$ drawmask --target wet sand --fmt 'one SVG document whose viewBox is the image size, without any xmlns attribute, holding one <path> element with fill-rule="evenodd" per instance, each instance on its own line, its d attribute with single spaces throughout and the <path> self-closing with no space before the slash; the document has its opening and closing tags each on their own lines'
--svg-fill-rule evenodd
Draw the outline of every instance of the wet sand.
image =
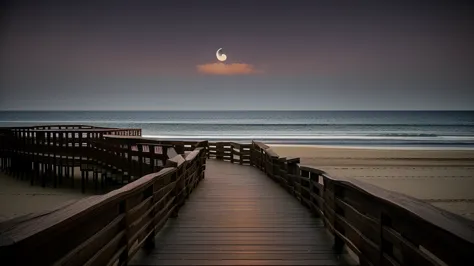
<svg viewBox="0 0 474 266">
<path fill-rule="evenodd" d="M 381 187 L 390 190 L 402 193 L 429 202 L 438 207 L 474 220 L 474 150 L 423 149 L 393 148 L 347 148 L 316 146 L 308 146 L 270 145 L 280 156 L 293 157 L 300 157 L 302 164 L 313 166 L 325 171 L 334 176 L 352 177 Z"/>
</svg>

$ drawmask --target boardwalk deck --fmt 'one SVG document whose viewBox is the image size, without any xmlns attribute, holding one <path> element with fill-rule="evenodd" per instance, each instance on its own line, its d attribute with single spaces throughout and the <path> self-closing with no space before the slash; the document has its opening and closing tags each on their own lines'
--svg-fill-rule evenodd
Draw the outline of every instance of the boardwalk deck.
<svg viewBox="0 0 474 266">
<path fill-rule="evenodd" d="M 206 177 L 195 190 L 186 204 L 180 211 L 178 219 L 170 220 L 155 238 L 155 248 L 151 250 L 140 250 L 128 265 L 346 265 L 345 261 L 337 258 L 332 248 L 333 239 L 323 225 L 321 219 L 316 218 L 293 197 L 257 169 L 249 166 L 242 166 L 214 160 L 207 160 Z"/>
<path fill-rule="evenodd" d="M 422 201 L 349 178 L 331 176 L 317 168 L 299 164 L 299 158 L 282 158 L 265 144 L 253 141 L 250 145 L 231 142 L 180 142 L 139 138 L 141 129 L 94 128 L 80 125 L 65 131 L 63 126 L 0 129 L 0 170 L 19 179 L 29 179 L 32 185 L 39 180 L 44 187 L 52 179 L 53 186 L 61 185 L 61 177 L 72 177 L 73 166 L 80 162 L 82 190 L 86 187 L 87 173 L 92 172 L 97 185 L 99 176 L 105 180 L 122 180 L 120 187 L 104 195 L 85 198 L 49 214 L 35 214 L 27 219 L 10 221 L 0 232 L 0 256 L 5 265 L 270 265 L 344 265 L 349 256 L 337 256 L 332 248 L 339 252 L 350 249 L 360 265 L 463 265 L 474 260 L 474 226 L 472 221 L 442 210 Z M 154 241 L 156 248 L 145 250 L 141 247 L 150 247 Z M 179 213 L 179 219 L 167 219 Z M 207 178 L 202 182 L 205 170 Z M 184 199 L 193 191 L 188 200 Z M 312 217 L 312 213 L 321 218 Z"/>
</svg>

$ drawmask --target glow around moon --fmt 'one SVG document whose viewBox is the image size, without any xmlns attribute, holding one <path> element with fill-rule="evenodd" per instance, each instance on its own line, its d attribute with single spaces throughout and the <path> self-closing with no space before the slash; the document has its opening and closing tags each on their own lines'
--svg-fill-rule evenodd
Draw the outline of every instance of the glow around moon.
<svg viewBox="0 0 474 266">
<path fill-rule="evenodd" d="M 221 52 L 222 48 L 219 48 L 216 53 L 216 56 L 218 60 L 222 62 L 226 61 L 227 57 L 224 53 Z"/>
</svg>

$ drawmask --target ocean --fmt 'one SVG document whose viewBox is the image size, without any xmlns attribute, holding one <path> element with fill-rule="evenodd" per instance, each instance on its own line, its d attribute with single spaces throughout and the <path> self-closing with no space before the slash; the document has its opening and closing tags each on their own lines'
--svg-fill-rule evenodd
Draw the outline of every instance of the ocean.
<svg viewBox="0 0 474 266">
<path fill-rule="evenodd" d="M 83 124 L 110 127 L 141 128 L 144 137 L 195 140 L 199 139 L 247 142 L 253 139 L 272 144 L 304 144 L 358 146 L 404 146 L 463 147 L 474 148 L 474 111 L 336 111 L 20 111 L 0 111 L 0 127 L 23 126 L 51 124 Z"/>
</svg>

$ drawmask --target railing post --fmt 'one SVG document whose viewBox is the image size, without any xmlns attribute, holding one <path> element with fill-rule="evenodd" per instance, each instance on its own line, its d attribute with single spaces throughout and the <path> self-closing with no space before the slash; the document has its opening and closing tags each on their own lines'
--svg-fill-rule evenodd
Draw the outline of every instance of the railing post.
<svg viewBox="0 0 474 266">
<path fill-rule="evenodd" d="M 295 162 L 290 162 L 288 163 L 287 164 L 287 177 L 289 189 L 289 192 L 293 195 L 295 195 L 294 184 L 295 175 L 297 175 L 298 166 L 297 165 Z"/>
<path fill-rule="evenodd" d="M 119 208 L 119 212 L 125 214 L 125 217 L 123 221 L 124 225 L 122 226 L 126 227 L 124 229 L 125 233 L 122 240 L 125 244 L 125 248 L 122 252 L 119 257 L 119 265 L 127 265 L 128 259 L 129 247 L 128 243 L 129 239 L 129 226 L 130 224 L 128 212 L 130 209 L 130 207 L 127 201 L 127 198 L 120 203 Z"/>
<path fill-rule="evenodd" d="M 252 140 L 252 143 L 250 145 L 250 151 L 249 149 L 250 155 L 250 166 L 254 166 L 254 143 Z"/>
<path fill-rule="evenodd" d="M 279 175 L 279 158 L 274 156 L 271 157 L 272 167 L 272 178 L 275 180 L 280 184 L 281 184 L 281 181 Z"/>
<path fill-rule="evenodd" d="M 51 142 L 52 146 L 51 145 L 53 159 L 52 160 L 52 169 L 51 176 L 53 180 L 53 187 L 56 188 L 58 184 L 57 185 L 58 181 L 57 180 L 58 178 L 56 170 L 57 164 L 56 152 L 57 146 L 56 148 L 57 140 L 57 136 L 55 131 L 52 136 L 52 138 Z M 81 160 L 82 162 L 82 158 L 81 156 Z"/>
<path fill-rule="evenodd" d="M 274 162 L 275 168 L 274 166 L 275 172 L 275 177 L 280 185 L 286 187 L 285 182 L 286 184 L 285 178 L 284 167 L 284 163 L 286 160 L 286 158 L 274 157 Z"/>
<path fill-rule="evenodd" d="M 309 178 L 308 176 L 309 182 L 309 199 L 308 199 L 310 204 L 314 203 L 313 198 L 311 195 L 311 193 L 313 193 L 314 186 L 313 184 L 313 180 L 318 180 L 318 175 L 312 172 L 309 172 Z M 312 206 L 308 206 L 310 207 L 311 210 L 312 208 Z M 313 176 L 316 176 L 316 178 L 313 178 Z"/>
<path fill-rule="evenodd" d="M 240 145 L 239 146 L 239 154 L 240 152 L 239 159 L 239 164 L 242 165 L 243 165 L 244 150 L 244 146 Z"/>
<path fill-rule="evenodd" d="M 269 155 L 265 152 L 264 158 L 264 162 L 265 172 L 268 177 L 271 177 L 271 171 L 272 169 L 270 167 L 270 161 L 271 159 Z"/>
<path fill-rule="evenodd" d="M 282 185 L 284 185 L 285 190 L 289 191 L 288 178 L 288 172 L 287 167 L 286 158 L 279 158 L 278 163 L 279 161 L 279 172 L 280 178 L 282 182 Z"/>
<path fill-rule="evenodd" d="M 127 143 L 127 149 L 128 155 L 127 157 L 128 161 L 128 165 L 127 170 L 129 177 L 129 179 L 133 179 L 133 168 L 132 151 L 132 145 L 131 143 Z"/>
<path fill-rule="evenodd" d="M 298 192 L 300 196 L 300 201 L 304 206 L 305 204 L 305 202 L 303 198 L 304 197 L 303 188 L 304 183 L 303 182 L 303 178 L 305 178 L 309 180 L 309 177 L 310 173 L 306 170 L 301 170 L 301 172 L 299 180 L 299 187 Z"/>
<path fill-rule="evenodd" d="M 174 202 L 175 208 L 171 214 L 170 215 L 171 218 L 177 218 L 178 216 L 178 209 L 177 211 L 179 204 L 179 174 L 179 168 L 174 168 L 176 169 L 172 177 L 171 182 L 175 182 L 175 186 L 173 189 Z"/>
<path fill-rule="evenodd" d="M 139 146 L 137 143 L 138 159 L 138 176 L 141 177 L 143 176 L 143 145 L 140 144 Z M 122 184 L 123 182 L 123 175 L 122 177 Z"/>
<path fill-rule="evenodd" d="M 156 233 L 155 228 L 155 224 L 153 224 L 153 229 L 152 229 L 150 234 L 149 235 L 145 240 L 144 244 L 144 248 L 149 250 L 154 248 L 155 246 L 155 237 Z M 154 192 L 158 190 L 157 183 L 158 182 L 154 182 L 152 186 L 150 188 L 151 191 L 146 191 L 145 194 L 144 198 L 146 198 L 151 195 L 151 201 L 150 205 L 153 206 L 155 205 L 156 201 L 154 194 Z M 153 221 L 156 214 L 156 209 L 152 207 L 152 209 L 149 215 L 153 218 L 151 218 Z"/>
<path fill-rule="evenodd" d="M 179 201 L 180 199 L 179 205 L 177 208 L 178 211 L 185 203 L 185 200 L 187 196 L 186 181 L 188 177 L 187 166 L 188 168 L 188 164 L 189 163 L 185 162 L 180 166 L 181 172 L 180 171 L 179 182 L 180 185 L 179 190 L 180 188 L 179 194 L 180 192 Z"/>
<path fill-rule="evenodd" d="M 173 194 L 175 198 L 174 202 L 175 206 L 174 212 L 170 215 L 173 219 L 178 217 L 178 212 L 180 208 L 184 203 L 185 197 L 186 196 L 182 194 L 185 186 L 185 181 L 186 177 L 185 176 L 186 172 L 184 171 L 186 166 L 186 162 L 182 163 L 181 165 L 177 165 L 177 163 L 173 162 L 171 163 L 176 165 L 176 170 L 173 176 L 173 178 L 172 182 L 175 181 L 175 186 Z"/>
<path fill-rule="evenodd" d="M 216 159 L 219 160 L 223 160 L 224 158 L 223 159 L 224 153 L 223 155 L 224 151 L 224 147 L 223 147 L 222 143 L 218 142 L 216 144 Z"/>
<path fill-rule="evenodd" d="M 335 231 L 339 231 L 342 234 L 344 234 L 344 228 L 341 227 L 337 222 L 337 215 L 342 215 L 340 216 L 344 217 L 344 210 L 337 206 L 335 202 L 336 198 L 342 198 L 344 192 L 342 187 L 338 186 L 338 184 L 333 182 L 333 183 L 331 187 L 333 190 L 333 195 L 332 199 L 333 201 L 329 203 L 329 207 L 330 205 L 334 211 L 333 227 Z M 334 243 L 333 248 L 337 254 L 341 254 L 343 251 L 344 244 L 344 240 L 336 234 L 334 234 Z"/>
</svg>

